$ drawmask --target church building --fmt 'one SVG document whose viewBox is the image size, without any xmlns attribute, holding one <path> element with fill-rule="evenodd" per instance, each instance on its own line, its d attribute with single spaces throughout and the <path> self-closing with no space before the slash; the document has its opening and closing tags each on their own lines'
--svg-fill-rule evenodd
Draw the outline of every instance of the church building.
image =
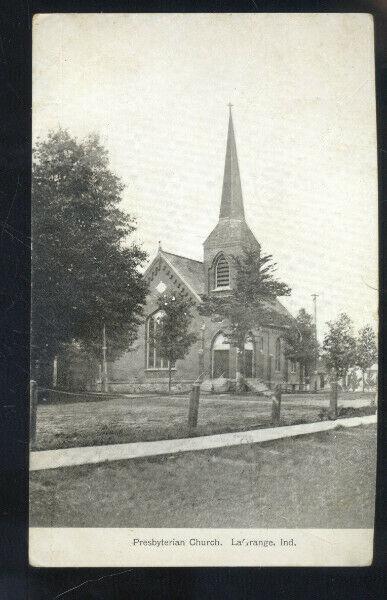
<svg viewBox="0 0 387 600">
<path fill-rule="evenodd" d="M 237 376 L 237 349 L 228 342 L 226 335 L 227 323 L 215 323 L 208 317 L 201 316 L 195 307 L 199 306 L 203 294 L 225 294 L 235 285 L 232 256 L 242 255 L 244 248 L 260 249 L 260 245 L 246 222 L 232 115 L 230 106 L 223 184 L 218 222 L 203 243 L 203 262 L 170 253 L 159 245 L 157 254 L 143 275 L 150 286 L 145 309 L 145 321 L 139 328 L 137 340 L 132 349 L 109 367 L 110 389 L 116 391 L 157 391 L 166 390 L 168 385 L 168 365 L 158 354 L 151 335 L 157 325 L 157 297 L 165 292 L 176 291 L 191 299 L 194 305 L 192 329 L 197 334 L 198 340 L 191 348 L 185 359 L 177 361 L 173 369 L 173 389 L 187 390 L 196 379 L 205 380 L 204 386 L 225 379 L 231 387 Z M 277 299 L 271 307 L 271 321 L 264 324 L 257 322 L 245 342 L 245 377 L 253 383 L 263 382 L 270 388 L 278 382 L 288 382 L 290 387 L 298 382 L 298 370 L 295 364 L 285 359 L 283 334 L 288 322 L 294 318 Z"/>
</svg>

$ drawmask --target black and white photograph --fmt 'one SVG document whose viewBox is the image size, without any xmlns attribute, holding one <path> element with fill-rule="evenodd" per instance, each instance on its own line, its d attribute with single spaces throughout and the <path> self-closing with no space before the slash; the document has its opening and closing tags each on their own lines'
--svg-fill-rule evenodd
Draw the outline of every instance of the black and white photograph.
<svg viewBox="0 0 387 600">
<path fill-rule="evenodd" d="M 363 566 L 372 563 L 375 502 L 378 398 L 378 197 L 373 17 L 354 13 L 276 14 L 67 14 L 37 14 L 33 20 L 33 93 L 30 441 L 30 562 L 34 566 Z"/>
</svg>

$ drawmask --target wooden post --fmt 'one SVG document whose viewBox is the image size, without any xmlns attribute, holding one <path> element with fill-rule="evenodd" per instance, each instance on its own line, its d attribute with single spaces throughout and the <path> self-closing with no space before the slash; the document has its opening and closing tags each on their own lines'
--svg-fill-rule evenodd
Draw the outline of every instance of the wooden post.
<svg viewBox="0 0 387 600">
<path fill-rule="evenodd" d="M 190 393 L 189 409 L 188 420 L 188 428 L 192 429 L 196 428 L 198 419 L 198 414 L 200 394 L 200 384 L 195 383 Z"/>
<path fill-rule="evenodd" d="M 37 409 L 38 393 L 37 382 L 31 379 L 30 384 L 30 445 L 31 449 L 35 444 L 36 436 L 36 423 Z"/>
<path fill-rule="evenodd" d="M 377 405 L 378 396 L 377 385 L 374 393 L 371 397 L 370 404 L 371 407 L 376 407 Z"/>
<path fill-rule="evenodd" d="M 330 383 L 330 417 L 335 419 L 337 418 L 338 406 L 338 385 L 336 381 Z"/>
<path fill-rule="evenodd" d="M 106 337 L 106 329 L 105 324 L 103 324 L 102 339 L 102 356 L 103 360 L 102 365 L 102 390 L 105 394 L 109 391 L 108 384 L 107 363 L 106 350 L 107 352 Z"/>
<path fill-rule="evenodd" d="M 267 386 L 270 390 L 271 388 L 271 384 L 272 366 L 272 355 L 269 354 L 267 358 Z"/>
<path fill-rule="evenodd" d="M 304 390 L 304 369 L 300 362 L 299 369 L 299 390 L 300 392 Z"/>
<path fill-rule="evenodd" d="M 277 384 L 275 388 L 275 393 L 273 397 L 272 406 L 272 425 L 277 427 L 280 423 L 281 404 L 282 390 L 281 384 Z"/>
<path fill-rule="evenodd" d="M 204 364 L 204 360 L 205 338 L 205 328 L 206 328 L 205 324 L 202 324 L 200 329 L 201 331 L 201 346 L 198 352 L 199 359 L 198 364 L 199 370 L 198 379 L 200 382 L 203 381 L 205 372 Z"/>
</svg>

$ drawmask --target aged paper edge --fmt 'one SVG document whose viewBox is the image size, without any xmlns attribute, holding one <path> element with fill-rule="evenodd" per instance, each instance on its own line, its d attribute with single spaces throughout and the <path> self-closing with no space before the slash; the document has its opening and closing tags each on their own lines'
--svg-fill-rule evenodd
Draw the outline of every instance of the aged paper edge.
<svg viewBox="0 0 387 600">
<path fill-rule="evenodd" d="M 222 566 L 278 566 L 355 567 L 368 566 L 372 563 L 373 551 L 373 529 L 218 529 L 162 528 L 158 529 L 102 528 L 29 528 L 29 560 L 31 565 L 37 567 L 127 567 Z M 184 545 L 176 542 L 183 541 Z"/>
</svg>

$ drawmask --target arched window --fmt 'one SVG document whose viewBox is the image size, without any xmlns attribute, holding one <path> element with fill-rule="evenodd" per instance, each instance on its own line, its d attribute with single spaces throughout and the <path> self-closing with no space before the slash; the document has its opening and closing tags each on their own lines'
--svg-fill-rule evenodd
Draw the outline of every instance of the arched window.
<svg viewBox="0 0 387 600">
<path fill-rule="evenodd" d="M 276 372 L 280 372 L 281 370 L 281 341 L 279 337 L 276 341 L 275 350 L 275 370 Z"/>
<path fill-rule="evenodd" d="M 156 346 L 155 341 L 155 335 L 160 324 L 160 320 L 162 316 L 162 311 L 157 311 L 159 312 L 153 314 L 147 319 L 146 334 L 146 347 L 147 369 L 168 369 L 168 361 L 162 358 L 158 355 Z"/>
<path fill-rule="evenodd" d="M 230 272 L 229 265 L 226 259 L 222 253 L 219 257 L 216 263 L 215 270 L 215 288 L 222 288 L 230 286 Z"/>
</svg>

